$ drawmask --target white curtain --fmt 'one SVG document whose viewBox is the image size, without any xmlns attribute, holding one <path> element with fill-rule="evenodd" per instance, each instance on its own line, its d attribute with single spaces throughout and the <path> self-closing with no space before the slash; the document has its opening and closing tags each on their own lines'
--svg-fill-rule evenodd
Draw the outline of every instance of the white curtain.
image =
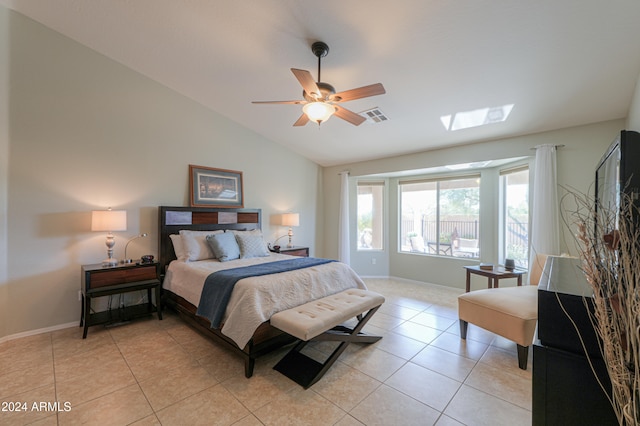
<svg viewBox="0 0 640 426">
<path fill-rule="evenodd" d="M 339 244 L 338 249 L 338 260 L 346 264 L 350 264 L 349 215 L 349 171 L 344 171 L 340 173 L 341 181 L 340 207 L 339 209 L 338 240 Z"/>
<path fill-rule="evenodd" d="M 531 245 L 529 265 L 533 265 L 537 254 L 558 255 L 560 251 L 559 209 L 557 185 L 556 160 L 556 145 L 545 144 L 536 146 L 536 152 L 534 172 L 533 195 L 533 205 L 531 215 Z"/>
</svg>

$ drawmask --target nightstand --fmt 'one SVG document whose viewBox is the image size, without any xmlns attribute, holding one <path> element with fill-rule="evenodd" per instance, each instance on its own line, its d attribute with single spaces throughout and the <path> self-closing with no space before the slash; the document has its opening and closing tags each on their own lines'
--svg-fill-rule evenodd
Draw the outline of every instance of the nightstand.
<svg viewBox="0 0 640 426">
<path fill-rule="evenodd" d="M 127 264 L 111 267 L 105 267 L 100 264 L 82 265 L 82 301 L 80 327 L 84 326 L 83 338 L 86 338 L 88 326 L 112 323 L 123 321 L 157 312 L 158 318 L 162 321 L 161 304 L 160 265 L 156 262 L 151 263 Z M 148 303 L 129 306 L 95 313 L 91 313 L 91 298 L 127 293 L 140 290 L 147 290 Z M 152 302 L 152 290 L 155 290 L 156 306 Z"/>
<path fill-rule="evenodd" d="M 280 248 L 280 253 L 283 254 L 294 256 L 305 257 L 309 257 L 309 248 L 307 247 L 298 246 L 294 246 L 292 247 L 284 247 Z"/>
</svg>

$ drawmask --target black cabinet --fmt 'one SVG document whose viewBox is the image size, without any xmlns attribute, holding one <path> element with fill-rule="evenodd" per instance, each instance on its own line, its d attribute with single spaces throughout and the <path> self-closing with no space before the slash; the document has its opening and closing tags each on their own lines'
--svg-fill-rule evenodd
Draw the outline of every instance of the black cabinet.
<svg viewBox="0 0 640 426">
<path fill-rule="evenodd" d="M 532 413 L 534 426 L 543 425 L 618 425 L 617 420 L 607 394 L 611 394 L 611 385 L 599 347 L 599 340 L 592 324 L 593 303 L 591 297 L 591 289 L 580 270 L 580 260 L 571 258 L 550 257 L 546 263 L 538 289 L 538 339 L 533 348 L 533 396 Z"/>
</svg>

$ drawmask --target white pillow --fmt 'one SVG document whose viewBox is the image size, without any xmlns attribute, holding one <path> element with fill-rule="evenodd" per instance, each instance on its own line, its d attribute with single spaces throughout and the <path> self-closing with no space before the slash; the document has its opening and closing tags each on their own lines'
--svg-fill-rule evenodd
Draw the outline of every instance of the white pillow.
<svg viewBox="0 0 640 426">
<path fill-rule="evenodd" d="M 244 233 L 237 233 L 235 236 L 237 242 L 240 250 L 240 258 L 265 257 L 270 255 L 266 245 L 261 235 L 246 232 Z"/>
<path fill-rule="evenodd" d="M 175 254 L 177 259 L 182 261 L 186 260 L 186 256 L 182 239 L 181 235 L 177 234 L 172 234 L 171 233 L 170 238 L 172 242 Z"/>
<path fill-rule="evenodd" d="M 254 229 L 250 230 L 228 230 L 225 232 L 230 232 L 234 234 L 235 235 L 257 235 L 262 236 L 262 232 L 261 229 Z"/>
<path fill-rule="evenodd" d="M 207 231 L 200 231 L 180 230 L 180 233 L 184 249 L 184 256 L 186 261 L 195 261 L 215 258 L 214 255 L 206 240 L 206 236 L 209 235 L 219 234 L 224 232 L 223 230 Z"/>
</svg>

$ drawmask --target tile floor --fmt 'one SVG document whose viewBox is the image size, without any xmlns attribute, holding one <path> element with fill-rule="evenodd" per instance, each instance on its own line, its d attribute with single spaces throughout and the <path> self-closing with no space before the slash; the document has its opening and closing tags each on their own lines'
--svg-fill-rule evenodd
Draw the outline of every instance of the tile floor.
<svg viewBox="0 0 640 426">
<path fill-rule="evenodd" d="M 71 328 L 10 341 L 0 345 L 0 400 L 5 411 L 0 411 L 0 425 L 70 425 L 77 424 L 116 425 L 334 425 L 515 425 L 531 423 L 531 371 L 518 370 L 515 344 L 471 325 L 466 342 L 459 338 L 456 297 L 462 291 L 439 286 L 389 279 L 365 279 L 370 289 L 385 294 L 387 301 L 364 329 L 382 335 L 383 339 L 372 345 L 352 344 L 326 375 L 307 391 L 271 368 L 285 352 L 279 351 L 258 360 L 254 376 L 248 380 L 243 375 L 243 360 L 212 343 L 184 324 L 177 316 L 167 312 L 163 321 L 150 317 L 112 328 L 91 327 L 86 340 L 82 340 L 80 328 Z M 310 349 L 325 354 L 333 343 L 323 342 Z M 18 406 L 27 411 L 15 412 Z"/>
</svg>

